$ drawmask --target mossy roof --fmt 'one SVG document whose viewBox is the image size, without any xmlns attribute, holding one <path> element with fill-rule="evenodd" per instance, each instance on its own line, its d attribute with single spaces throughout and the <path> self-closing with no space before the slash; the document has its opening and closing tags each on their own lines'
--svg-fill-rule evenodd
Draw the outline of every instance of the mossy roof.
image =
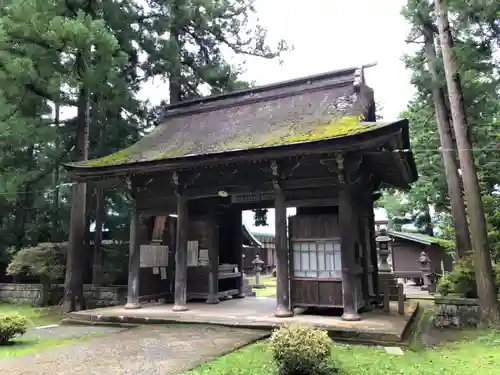
<svg viewBox="0 0 500 375">
<path fill-rule="evenodd" d="M 455 248 L 455 242 L 441 238 L 420 233 L 406 232 L 402 232 L 391 230 L 387 232 L 391 236 L 419 243 L 426 245 L 436 245 L 440 246 L 445 249 Z"/>
<path fill-rule="evenodd" d="M 291 83 L 267 90 L 257 90 L 237 98 L 227 97 L 207 102 L 199 101 L 180 109 L 168 111 L 164 121 L 151 132 L 134 145 L 110 155 L 85 162 L 71 164 L 70 167 L 105 167 L 199 156 L 310 142 L 345 136 L 374 129 L 381 124 L 361 122 L 361 118 L 373 102 L 373 97 L 364 97 L 364 93 L 373 93 L 368 87 L 362 94 L 356 91 L 354 84 L 354 70 L 313 80 L 301 81 L 295 84 Z"/>
</svg>

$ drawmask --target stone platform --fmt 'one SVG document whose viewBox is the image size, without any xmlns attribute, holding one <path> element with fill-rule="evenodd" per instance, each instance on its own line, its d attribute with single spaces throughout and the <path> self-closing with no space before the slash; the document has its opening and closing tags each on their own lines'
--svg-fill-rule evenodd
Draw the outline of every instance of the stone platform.
<svg viewBox="0 0 500 375">
<path fill-rule="evenodd" d="M 110 324 L 131 325 L 176 323 L 205 324 L 269 330 L 284 324 L 294 324 L 307 325 L 328 330 L 332 338 L 339 340 L 353 340 L 359 342 L 382 343 L 401 343 L 404 339 L 408 328 L 418 309 L 418 303 L 412 302 L 405 304 L 405 315 L 397 315 L 397 303 L 391 304 L 391 313 L 384 313 L 381 309 L 361 314 L 362 320 L 357 322 L 345 322 L 339 316 L 321 315 L 313 315 L 302 309 L 295 309 L 295 316 L 288 318 L 278 318 L 273 315 L 276 304 L 275 298 L 263 297 L 252 297 L 244 299 L 231 299 L 216 305 L 208 305 L 204 303 L 188 303 L 189 310 L 184 312 L 173 312 L 170 304 L 157 303 L 143 304 L 140 309 L 132 310 L 126 310 L 123 306 L 109 307 L 70 313 L 62 323 L 77 324 Z"/>
</svg>

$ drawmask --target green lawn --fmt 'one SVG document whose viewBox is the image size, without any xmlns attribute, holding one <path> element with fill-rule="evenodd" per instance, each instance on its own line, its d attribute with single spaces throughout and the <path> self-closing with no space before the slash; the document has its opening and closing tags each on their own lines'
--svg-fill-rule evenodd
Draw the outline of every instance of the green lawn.
<svg viewBox="0 0 500 375">
<path fill-rule="evenodd" d="M 75 342 L 85 340 L 89 338 L 98 336 L 103 334 L 91 334 L 77 338 L 53 338 L 33 339 L 21 338 L 13 340 L 11 345 L 0 346 L 0 358 L 15 357 L 39 351 L 43 349 L 69 345 Z"/>
<path fill-rule="evenodd" d="M 412 375 L 452 375 L 456 374 L 465 375 L 489 375 L 500 374 L 500 334 L 496 334 L 493 340 L 487 340 L 475 339 L 473 334 L 462 338 L 457 342 L 448 342 L 432 349 L 413 351 L 406 349 L 404 356 L 396 356 L 387 354 L 382 347 L 376 347 L 336 344 L 332 346 L 331 359 L 331 365 L 341 370 L 340 374 L 349 375 L 393 375 L 397 374 Z M 272 362 L 266 341 L 261 341 L 207 363 L 184 374 L 186 375 L 276 375 L 276 370 Z"/>
<path fill-rule="evenodd" d="M 0 358 L 7 357 L 17 356 L 28 353 L 38 351 L 45 348 L 69 344 L 78 340 L 82 340 L 89 336 L 77 339 L 73 338 L 42 338 L 38 339 L 30 336 L 23 336 L 12 340 L 12 344 L 0 346 Z M 61 319 L 61 313 L 55 308 L 37 308 L 27 305 L 0 303 L 0 314 L 18 313 L 26 317 L 29 323 L 29 328 L 45 325 L 59 323 Z"/>
<path fill-rule="evenodd" d="M 275 296 L 276 294 L 276 278 L 271 276 L 272 275 L 263 275 L 260 279 L 260 284 L 262 285 L 266 285 L 266 288 L 260 289 L 254 288 L 253 290 L 256 294 L 256 296 L 264 297 L 264 296 L 268 297 L 269 296 Z M 254 285 L 255 283 L 255 277 L 249 277 L 248 280 L 250 285 Z"/>
<path fill-rule="evenodd" d="M 5 314 L 18 313 L 22 315 L 28 319 L 30 327 L 35 326 L 47 325 L 57 323 L 59 323 L 61 319 L 61 313 L 55 308 L 39 308 L 28 305 L 20 304 L 0 303 L 0 314 Z"/>
</svg>

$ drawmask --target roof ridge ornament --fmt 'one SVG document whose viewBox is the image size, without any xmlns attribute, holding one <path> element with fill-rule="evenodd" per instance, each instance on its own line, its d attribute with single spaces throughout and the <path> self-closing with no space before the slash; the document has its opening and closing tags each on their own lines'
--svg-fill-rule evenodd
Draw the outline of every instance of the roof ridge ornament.
<svg viewBox="0 0 500 375">
<path fill-rule="evenodd" d="M 356 88 L 354 89 L 358 89 L 365 85 L 364 72 L 364 68 L 363 66 L 355 70 L 354 75 L 354 79 L 353 86 Z"/>
</svg>

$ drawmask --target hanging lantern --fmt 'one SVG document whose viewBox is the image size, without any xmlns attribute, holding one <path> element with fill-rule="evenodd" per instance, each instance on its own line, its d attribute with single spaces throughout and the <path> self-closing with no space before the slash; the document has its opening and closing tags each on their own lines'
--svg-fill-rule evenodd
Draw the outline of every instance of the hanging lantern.
<svg viewBox="0 0 500 375">
<path fill-rule="evenodd" d="M 254 220 L 255 226 L 268 226 L 267 221 L 267 209 L 255 209 L 254 212 Z"/>
</svg>

